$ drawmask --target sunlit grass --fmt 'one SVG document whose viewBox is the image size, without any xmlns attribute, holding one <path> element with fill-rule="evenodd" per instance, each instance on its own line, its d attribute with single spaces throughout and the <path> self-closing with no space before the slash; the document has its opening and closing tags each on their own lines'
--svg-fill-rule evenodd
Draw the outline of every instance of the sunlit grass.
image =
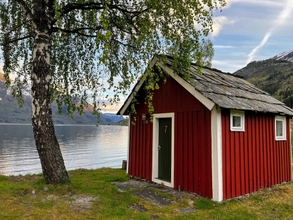
<svg viewBox="0 0 293 220">
<path fill-rule="evenodd" d="M 118 169 L 108 169 L 86 170 L 82 169 L 69 172 L 71 183 L 62 184 L 57 186 L 45 184 L 42 175 L 17 176 L 13 177 L 0 176 L 0 219 L 106 219 L 293 219 L 293 183 L 281 185 L 267 189 L 261 190 L 248 196 L 219 203 L 214 202 L 208 199 L 196 197 L 189 193 L 185 198 L 177 199 L 171 196 L 161 192 L 161 194 L 174 202 L 172 204 L 164 207 L 158 207 L 141 198 L 135 196 L 129 191 L 123 192 L 119 192 L 113 183 L 117 181 L 126 181 L 129 179 L 124 170 Z M 134 211 L 129 208 L 133 205 L 139 205 L 143 206 L 148 210 L 144 212 Z M 188 214 L 182 214 L 177 211 L 188 207 L 194 208 L 195 212 Z"/>
</svg>

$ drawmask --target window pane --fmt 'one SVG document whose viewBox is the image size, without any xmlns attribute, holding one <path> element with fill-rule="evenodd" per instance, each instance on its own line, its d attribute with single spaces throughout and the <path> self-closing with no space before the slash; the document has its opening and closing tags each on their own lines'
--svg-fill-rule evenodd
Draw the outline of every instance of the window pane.
<svg viewBox="0 0 293 220">
<path fill-rule="evenodd" d="M 233 116 L 233 127 L 241 127 L 241 117 L 239 116 Z"/>
<path fill-rule="evenodd" d="M 244 127 L 245 129 L 244 123 L 245 125 L 245 115 L 244 111 L 242 111 L 230 110 L 230 131 L 244 132 L 245 131 Z"/>
<path fill-rule="evenodd" d="M 276 124 L 276 130 L 277 136 L 283 136 L 283 122 L 282 121 L 278 121 L 277 119 Z"/>
</svg>

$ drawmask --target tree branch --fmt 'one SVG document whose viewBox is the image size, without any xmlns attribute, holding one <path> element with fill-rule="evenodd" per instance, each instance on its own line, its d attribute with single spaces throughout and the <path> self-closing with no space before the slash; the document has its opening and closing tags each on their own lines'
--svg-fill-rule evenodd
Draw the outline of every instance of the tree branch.
<svg viewBox="0 0 293 220">
<path fill-rule="evenodd" d="M 130 14 L 134 15 L 133 18 L 139 15 L 140 14 L 144 13 L 150 9 L 150 7 L 146 7 L 145 9 L 139 10 L 135 9 L 131 10 L 128 10 L 125 5 L 116 5 L 112 3 L 106 5 L 102 3 L 90 2 L 86 3 L 70 3 L 64 6 L 61 10 L 61 17 L 75 10 L 101 10 L 106 8 L 106 6 L 110 9 L 115 9 L 122 12 L 124 14 Z"/>
<path fill-rule="evenodd" d="M 88 28 L 80 28 L 72 29 L 72 30 L 54 27 L 52 28 L 52 32 L 56 32 L 60 31 L 66 33 L 71 33 L 76 34 L 87 37 L 91 37 L 92 38 L 97 37 L 97 35 L 94 35 L 86 34 L 79 31 L 89 30 L 93 30 L 95 31 L 100 30 L 103 28 L 101 27 L 96 28 L 98 29 Z"/>
<path fill-rule="evenodd" d="M 16 0 L 14 1 L 18 2 L 21 8 L 24 12 L 27 18 L 31 21 L 32 21 L 32 23 L 35 29 L 37 29 L 37 26 L 34 21 L 33 15 L 31 11 L 24 1 L 22 0 Z"/>
<path fill-rule="evenodd" d="M 44 1 L 46 2 L 48 9 L 48 17 L 50 18 L 51 24 L 54 20 L 55 14 L 54 4 L 54 0 L 48 0 Z"/>
<path fill-rule="evenodd" d="M 124 43 L 116 39 L 112 38 L 111 41 L 113 41 L 125 47 L 129 47 L 134 49 L 137 50 L 138 50 L 138 48 L 132 45 Z"/>
<path fill-rule="evenodd" d="M 8 41 L 5 42 L 9 44 L 11 43 L 18 42 L 16 41 L 24 40 L 30 38 L 34 38 L 30 35 L 29 35 L 22 37 L 8 40 Z"/>
<path fill-rule="evenodd" d="M 103 4 L 101 3 L 89 2 L 87 3 L 69 3 L 62 8 L 61 11 L 61 17 L 62 17 L 72 11 L 77 10 L 91 10 L 95 9 L 96 10 L 100 10 L 105 8 Z"/>
<path fill-rule="evenodd" d="M 111 14 L 110 18 L 109 18 L 111 22 L 114 26 L 112 26 L 116 28 L 122 32 L 123 32 L 127 34 L 132 35 L 134 34 L 132 30 L 129 30 L 128 32 L 127 28 L 121 27 L 121 25 L 116 22 L 120 20 L 120 17 L 116 16 L 115 14 Z M 127 24 L 131 27 L 133 27 L 130 29 L 134 29 L 137 34 L 139 31 L 137 27 L 135 25 L 133 21 L 134 20 L 130 20 L 127 18 L 128 23 Z"/>
</svg>

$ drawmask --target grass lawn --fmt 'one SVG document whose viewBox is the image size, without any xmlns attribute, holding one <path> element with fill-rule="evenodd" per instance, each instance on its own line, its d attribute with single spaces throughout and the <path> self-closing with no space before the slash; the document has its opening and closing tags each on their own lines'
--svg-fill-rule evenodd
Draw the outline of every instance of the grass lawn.
<svg viewBox="0 0 293 220">
<path fill-rule="evenodd" d="M 82 169 L 69 172 L 72 183 L 54 186 L 45 184 L 42 175 L 14 176 L 9 177 L 5 176 L 0 176 L 0 219 L 99 219 L 293 219 L 293 183 L 276 186 L 269 189 L 265 189 L 246 197 L 239 199 L 234 199 L 220 203 L 215 203 L 208 199 L 200 198 L 196 198 L 192 196 L 181 199 L 169 198 L 174 201 L 172 204 L 161 208 L 153 205 L 145 200 L 135 196 L 128 191 L 124 192 L 119 192 L 113 183 L 119 181 L 127 181 L 128 177 L 122 169 L 108 169 L 104 168 L 95 170 L 86 170 Z M 173 211 L 181 209 L 192 206 L 196 211 L 190 214 L 183 214 Z M 129 208 L 134 205 L 142 205 L 148 210 L 144 212 L 134 211 Z"/>
</svg>

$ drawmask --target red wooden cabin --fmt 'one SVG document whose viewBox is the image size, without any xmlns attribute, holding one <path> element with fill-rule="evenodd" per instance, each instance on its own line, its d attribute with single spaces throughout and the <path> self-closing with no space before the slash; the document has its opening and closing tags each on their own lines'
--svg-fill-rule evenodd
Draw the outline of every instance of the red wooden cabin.
<svg viewBox="0 0 293 220">
<path fill-rule="evenodd" d="M 218 201 L 241 196 L 273 185 L 291 181 L 291 163 L 290 120 L 293 115 L 293 110 L 241 78 L 209 68 L 202 68 L 202 74 L 198 74 L 197 67 L 193 65 L 190 70 L 190 77 L 187 81 L 173 73 L 171 57 L 165 65 L 155 57 L 149 67 L 159 66 L 168 76 L 166 84 L 162 80 L 159 84 L 160 88 L 154 92 L 153 98 L 154 114 L 153 122 L 151 124 L 147 105 L 145 101 L 144 78 L 138 81 L 133 90 L 117 114 L 124 115 L 130 114 L 128 159 L 127 172 L 131 176 L 169 186 L 179 190 L 185 190 Z M 137 101 L 135 107 L 136 115 L 130 115 L 131 104 L 135 95 Z"/>
</svg>

